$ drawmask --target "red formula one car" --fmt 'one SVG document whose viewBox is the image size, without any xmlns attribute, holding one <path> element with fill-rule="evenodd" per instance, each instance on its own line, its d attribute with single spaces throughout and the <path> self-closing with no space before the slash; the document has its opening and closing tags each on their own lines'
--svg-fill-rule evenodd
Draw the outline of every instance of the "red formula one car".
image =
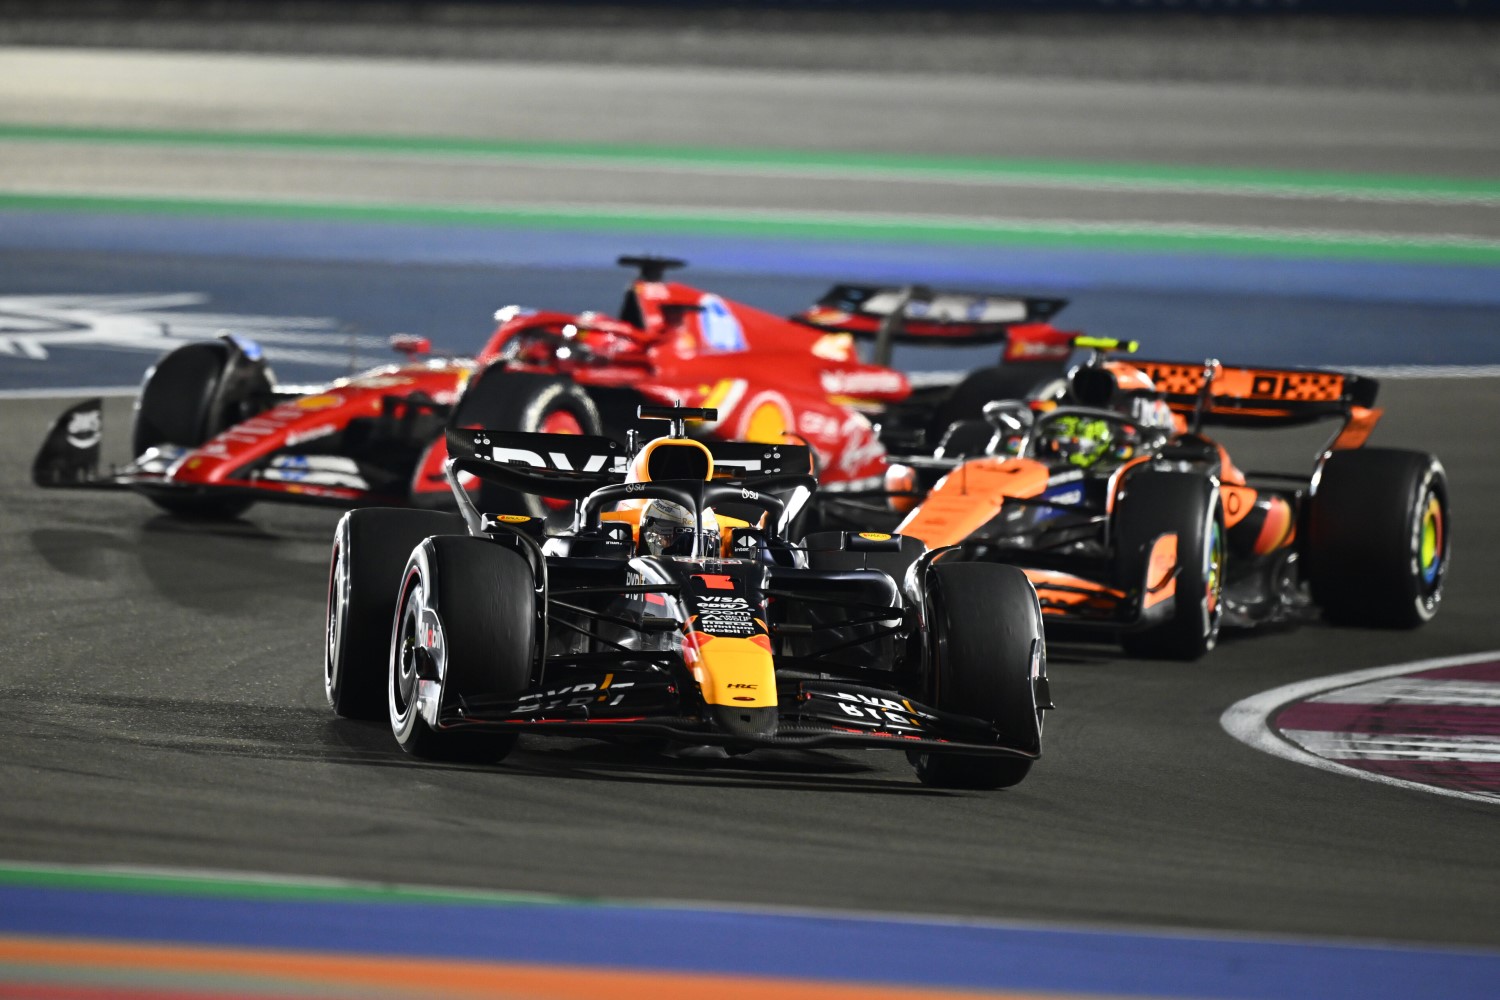
<svg viewBox="0 0 1500 1000">
<path fill-rule="evenodd" d="M 856 337 L 1005 341 L 1009 321 L 1027 317 L 1035 303 L 992 296 L 891 298 L 893 291 L 842 285 L 831 294 L 842 308 L 822 304 L 790 320 L 663 278 L 679 260 L 628 256 L 619 262 L 640 269 L 617 316 L 544 312 L 513 306 L 498 311 L 499 326 L 476 359 L 426 357 L 427 341 L 409 337 L 396 344 L 410 359 L 317 387 L 278 388 L 257 344 L 234 336 L 183 346 L 164 356 L 148 374 L 136 403 L 129 465 L 100 475 L 101 404 L 97 399 L 73 407 L 57 420 L 33 465 L 38 486 L 127 488 L 142 493 L 170 512 L 233 517 L 258 499 L 415 506 L 452 504 L 442 475 L 446 427 L 490 427 L 522 432 L 609 435 L 624 440 L 635 410 L 642 404 L 678 404 L 716 409 L 719 417 L 695 430 L 704 437 L 757 442 L 799 441 L 810 447 L 825 487 L 880 481 L 886 449 L 870 416 L 883 414 L 892 426 L 964 396 L 964 387 L 914 393 L 906 377 L 888 366 L 863 362 L 855 350 Z M 1033 361 L 1067 353 L 1046 339 L 1051 328 L 1040 321 L 1020 330 L 1037 345 L 1020 356 Z M 519 503 L 540 515 L 546 502 L 537 496 L 507 497 L 497 508 Z M 902 320 L 914 329 L 892 333 Z"/>
</svg>

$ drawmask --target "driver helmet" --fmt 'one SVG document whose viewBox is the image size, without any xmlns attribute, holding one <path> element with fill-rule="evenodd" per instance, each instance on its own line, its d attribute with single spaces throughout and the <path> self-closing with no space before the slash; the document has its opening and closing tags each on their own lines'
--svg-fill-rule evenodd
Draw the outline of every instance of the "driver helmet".
<svg viewBox="0 0 1500 1000">
<path fill-rule="evenodd" d="M 639 529 L 639 550 L 642 555 L 672 555 L 687 556 L 693 554 L 693 541 L 695 533 L 701 537 L 699 556 L 718 558 L 721 550 L 721 535 L 717 518 L 712 509 L 704 508 L 698 525 L 694 525 L 691 511 L 682 505 L 669 500 L 651 499 L 643 509 Z"/>
<path fill-rule="evenodd" d="M 1038 427 L 1036 452 L 1040 457 L 1058 460 L 1075 467 L 1087 469 L 1107 457 L 1114 461 L 1123 462 L 1134 455 L 1134 448 L 1124 428 L 1101 416 L 1091 414 L 1061 413 L 1049 418 Z"/>
</svg>

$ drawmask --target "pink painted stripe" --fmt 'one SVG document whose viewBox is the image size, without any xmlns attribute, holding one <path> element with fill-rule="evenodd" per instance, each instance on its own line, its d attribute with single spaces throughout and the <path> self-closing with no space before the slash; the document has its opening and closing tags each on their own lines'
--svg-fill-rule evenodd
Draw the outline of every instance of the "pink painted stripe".
<svg viewBox="0 0 1500 1000">
<path fill-rule="evenodd" d="M 1500 795 L 1500 762 L 1341 759 L 1336 762 L 1349 767 L 1402 780 L 1460 791 Z"/>
<path fill-rule="evenodd" d="M 1467 735 L 1500 736 L 1500 711 L 1490 707 L 1422 704 L 1351 704 L 1312 702 L 1298 702 L 1283 708 L 1274 718 L 1273 727 L 1278 730 L 1305 730 L 1355 733 L 1448 736 Z"/>
<path fill-rule="evenodd" d="M 1453 680 L 1485 681 L 1500 684 L 1500 661 L 1489 661 L 1439 668 L 1407 675 L 1415 678 Z"/>
</svg>

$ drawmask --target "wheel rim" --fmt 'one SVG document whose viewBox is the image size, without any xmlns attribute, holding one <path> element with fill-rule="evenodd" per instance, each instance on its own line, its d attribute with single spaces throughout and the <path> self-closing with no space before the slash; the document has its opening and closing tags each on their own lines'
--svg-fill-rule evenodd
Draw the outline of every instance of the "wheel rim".
<svg viewBox="0 0 1500 1000">
<path fill-rule="evenodd" d="M 1444 579 L 1448 544 L 1445 501 L 1441 492 L 1435 488 L 1430 476 L 1416 507 L 1413 525 L 1412 552 L 1417 615 L 1422 620 L 1428 620 L 1435 615 Z"/>
<path fill-rule="evenodd" d="M 1224 533 L 1222 525 L 1218 518 L 1211 515 L 1205 555 L 1205 586 L 1206 638 L 1211 645 L 1218 634 L 1222 613 L 1223 568 L 1224 552 Z"/>
<path fill-rule="evenodd" d="M 566 410 L 558 409 L 547 413 L 541 422 L 539 429 L 539 433 L 583 435 L 584 431 L 582 424 L 575 415 Z"/>
<path fill-rule="evenodd" d="M 325 642 L 325 688 L 331 698 L 334 691 L 338 659 L 349 593 L 349 580 L 343 544 L 335 544 L 330 575 L 328 609 Z"/>
<path fill-rule="evenodd" d="M 413 572 L 404 587 L 400 609 L 400 631 L 391 669 L 390 697 L 393 727 L 399 736 L 410 729 L 414 718 L 418 679 L 417 668 L 417 651 L 421 646 L 421 631 L 420 612 L 424 594 L 420 578 Z"/>
<path fill-rule="evenodd" d="M 1444 551 L 1445 527 L 1441 501 L 1435 493 L 1429 492 L 1420 510 L 1419 521 L 1418 567 L 1422 582 L 1426 588 L 1432 588 L 1441 576 Z"/>
</svg>

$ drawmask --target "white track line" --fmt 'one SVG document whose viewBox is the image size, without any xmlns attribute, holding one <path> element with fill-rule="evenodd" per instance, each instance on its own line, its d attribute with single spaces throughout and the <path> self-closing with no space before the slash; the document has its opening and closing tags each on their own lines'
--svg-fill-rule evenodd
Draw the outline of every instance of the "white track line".
<svg viewBox="0 0 1500 1000">
<path fill-rule="evenodd" d="M 105 397 L 134 397 L 140 390 L 139 384 L 125 386 L 91 387 L 66 387 L 23 389 L 0 389 L 0 400 L 11 399 L 55 399 Z"/>
</svg>

